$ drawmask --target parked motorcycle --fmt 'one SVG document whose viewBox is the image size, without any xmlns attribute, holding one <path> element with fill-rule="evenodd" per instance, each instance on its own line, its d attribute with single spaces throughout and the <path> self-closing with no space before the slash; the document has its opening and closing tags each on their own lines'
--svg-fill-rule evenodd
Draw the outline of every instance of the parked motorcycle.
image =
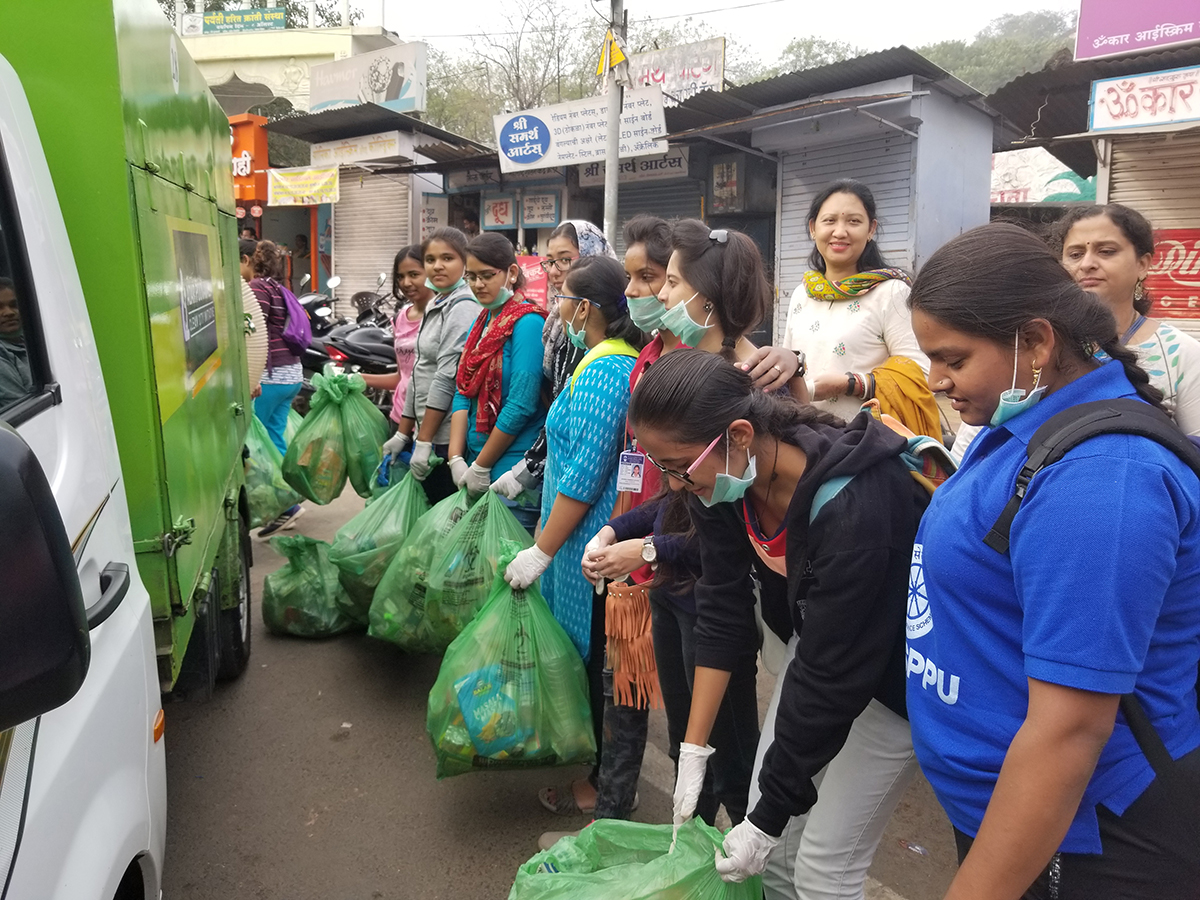
<svg viewBox="0 0 1200 900">
<path fill-rule="evenodd" d="M 335 292 L 342 279 L 336 275 L 327 280 L 328 294 L 320 292 L 306 292 L 299 295 L 297 300 L 309 315 L 311 329 L 314 338 L 324 336 L 337 325 L 345 322 L 344 317 L 335 316 Z M 310 275 L 304 274 L 301 284 L 301 290 L 310 282 Z"/>
</svg>

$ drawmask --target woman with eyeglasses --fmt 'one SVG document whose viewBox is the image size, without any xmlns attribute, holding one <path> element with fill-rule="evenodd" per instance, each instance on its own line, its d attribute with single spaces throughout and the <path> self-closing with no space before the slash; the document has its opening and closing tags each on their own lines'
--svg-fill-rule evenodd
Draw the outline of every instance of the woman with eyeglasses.
<svg viewBox="0 0 1200 900">
<path fill-rule="evenodd" d="M 539 400 L 542 377 L 542 328 L 546 313 L 521 295 L 524 278 L 511 243 L 499 233 L 485 233 L 474 238 L 467 246 L 466 278 L 483 310 L 469 332 L 459 363 L 451 425 L 449 466 L 455 485 L 466 484 L 472 494 L 482 494 L 491 486 L 491 470 L 498 466 L 505 471 L 515 464 L 538 437 L 546 419 Z M 533 532 L 540 512 L 540 496 L 531 490 L 514 501 L 505 501 L 525 528 Z"/>
<path fill-rule="evenodd" d="M 748 375 L 713 354 L 681 349 L 663 358 L 643 376 L 630 401 L 629 420 L 650 461 L 661 468 L 674 489 L 688 492 L 690 516 L 699 541 L 702 575 L 696 586 L 695 669 L 691 707 L 674 796 L 674 821 L 679 825 L 694 813 L 711 752 L 708 740 L 732 671 L 754 658 L 759 642 L 754 607 L 757 575 L 765 625 L 789 645 L 789 663 L 777 682 L 759 743 L 747 818 L 730 832 L 717 867 L 726 880 L 739 881 L 763 871 L 767 898 L 862 898 L 865 876 L 888 819 L 916 768 L 905 708 L 905 617 L 912 543 L 929 496 L 897 457 L 905 440 L 870 415 L 846 423 L 817 407 L 754 389 Z M 832 482 L 842 487 L 821 504 L 818 490 Z"/>
<path fill-rule="evenodd" d="M 416 358 L 397 433 L 383 445 L 384 452 L 396 458 L 413 442 L 410 470 L 415 478 L 422 482 L 430 503 L 437 503 L 457 490 L 447 464 L 437 465 L 430 461 L 435 455 L 444 461 L 449 457 L 450 411 L 455 395 L 459 359 L 468 333 L 482 310 L 464 276 L 467 252 L 466 238 L 457 228 L 437 228 L 421 246 L 427 285 L 435 294 L 427 303 L 416 340 Z"/>
<path fill-rule="evenodd" d="M 509 584 L 523 589 L 540 577 L 542 592 L 555 616 L 574 643 L 586 664 L 596 743 L 600 748 L 603 718 L 604 604 L 594 602 L 595 591 L 578 566 L 587 542 L 608 519 L 617 496 L 617 465 L 624 439 L 625 416 L 630 394 L 629 377 L 645 337 L 630 318 L 624 292 L 626 278 L 619 263 L 604 256 L 591 256 L 574 262 L 557 297 L 558 308 L 569 342 L 584 354 L 550 409 L 545 426 L 548 448 L 543 486 L 541 529 L 534 546 L 520 552 L 504 572 Z"/>
<path fill-rule="evenodd" d="M 547 404 L 552 403 L 564 387 L 583 354 L 568 338 L 559 315 L 555 296 L 562 292 L 567 273 L 578 259 L 599 256 L 617 259 L 601 230 L 587 220 L 568 220 L 559 225 L 551 234 L 547 244 L 549 256 L 541 264 L 548 277 L 548 314 L 543 329 L 543 371 L 548 389 Z M 515 499 L 525 490 L 536 488 L 541 481 L 546 458 L 546 441 L 544 432 L 518 463 L 494 481 L 493 490 L 510 499 Z"/>
</svg>

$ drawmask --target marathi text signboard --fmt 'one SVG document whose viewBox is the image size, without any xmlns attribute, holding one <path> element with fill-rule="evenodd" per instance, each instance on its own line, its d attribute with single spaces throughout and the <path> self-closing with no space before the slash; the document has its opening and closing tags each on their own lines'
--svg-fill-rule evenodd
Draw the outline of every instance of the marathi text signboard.
<svg viewBox="0 0 1200 900">
<path fill-rule="evenodd" d="M 449 225 L 449 202 L 447 197 L 443 196 L 426 194 L 421 209 L 420 229 L 422 242 L 429 238 L 435 230 Z"/>
<path fill-rule="evenodd" d="M 629 59 L 630 76 L 635 84 L 643 86 L 657 86 L 662 89 L 664 106 L 672 107 L 705 90 L 721 91 L 724 83 L 725 38 L 718 38 L 665 49 L 634 54 Z"/>
<path fill-rule="evenodd" d="M 1200 13 L 1194 0 L 1083 0 L 1079 16 L 1075 52 L 1075 60 L 1093 59 L 1159 49 L 1200 41 Z"/>
<path fill-rule="evenodd" d="M 514 195 L 486 195 L 482 200 L 482 206 L 481 227 L 486 230 L 517 229 L 517 206 Z"/>
<path fill-rule="evenodd" d="M 224 33 L 281 29 L 286 27 L 286 11 L 283 6 L 266 8 L 207 12 L 187 14 L 183 15 L 182 30 L 183 36 L 188 37 L 204 34 Z"/>
<path fill-rule="evenodd" d="M 559 204 L 560 196 L 558 191 L 526 193 L 521 198 L 521 215 L 523 227 L 529 228 L 553 227 L 559 225 Z"/>
<path fill-rule="evenodd" d="M 1091 127 L 1093 131 L 1169 124 L 1200 120 L 1200 66 L 1094 81 L 1092 87 L 1091 112 Z"/>
<path fill-rule="evenodd" d="M 526 299 L 536 303 L 543 308 L 547 307 L 548 278 L 547 274 L 541 267 L 541 258 L 536 256 L 523 256 L 517 256 L 517 261 L 520 266 L 525 279 L 525 283 L 521 291 Z"/>
<path fill-rule="evenodd" d="M 426 103 L 426 44 L 419 42 L 412 42 L 315 66 L 310 69 L 310 112 L 373 103 L 397 112 L 424 111 Z"/>
<path fill-rule="evenodd" d="M 497 115 L 493 119 L 499 147 L 500 170 L 506 173 L 602 160 L 606 153 L 608 97 L 600 96 L 517 113 Z M 661 90 L 655 87 L 625 91 L 621 125 L 619 156 L 623 158 L 666 153 L 667 145 L 663 138 L 666 134 Z"/>
<path fill-rule="evenodd" d="M 321 166 L 347 164 L 363 161 L 393 158 L 401 155 L 401 140 L 399 131 L 390 131 L 338 140 L 311 144 L 310 159 L 313 166 Z"/>
<path fill-rule="evenodd" d="M 1146 289 L 1152 300 L 1152 316 L 1173 319 L 1200 319 L 1200 228 L 1192 229 L 1167 229 L 1156 231 L 1154 258 L 1145 282 Z"/>
<path fill-rule="evenodd" d="M 339 169 L 335 166 L 322 168 L 310 167 L 287 169 L 268 169 L 268 206 L 308 206 L 327 203 L 337 203 L 340 197 L 339 190 Z"/>
<path fill-rule="evenodd" d="M 664 157 L 643 157 L 621 161 L 619 171 L 619 180 L 621 184 L 660 180 L 666 180 L 687 177 L 689 170 L 689 148 L 685 146 L 677 146 L 671 148 Z M 596 162 L 578 167 L 580 187 L 603 187 L 606 168 L 606 162 Z"/>
</svg>

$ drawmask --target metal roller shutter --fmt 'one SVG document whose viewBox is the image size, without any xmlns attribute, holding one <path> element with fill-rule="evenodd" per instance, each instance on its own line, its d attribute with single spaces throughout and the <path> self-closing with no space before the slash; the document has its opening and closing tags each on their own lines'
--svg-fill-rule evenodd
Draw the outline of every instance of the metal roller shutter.
<svg viewBox="0 0 1200 900">
<path fill-rule="evenodd" d="M 807 215 L 812 200 L 825 186 L 838 179 L 851 178 L 864 182 L 876 198 L 880 249 L 890 264 L 912 270 L 914 239 L 911 223 L 912 175 L 914 162 L 913 139 L 906 135 L 896 134 L 840 145 L 828 146 L 782 154 L 782 169 L 778 280 L 780 290 L 775 317 L 775 335 L 783 336 L 788 303 L 808 266 L 808 258 L 813 246 L 808 234 Z"/>
<path fill-rule="evenodd" d="M 1114 140 L 1108 200 L 1134 208 L 1147 217 L 1155 228 L 1193 228 L 1200 224 L 1200 135 L 1181 134 L 1168 136 L 1118 138 Z"/>
<path fill-rule="evenodd" d="M 1113 142 L 1108 201 L 1130 206 L 1145 215 L 1156 229 L 1200 228 L 1200 134 L 1169 134 L 1163 135 L 1115 138 Z M 1172 325 L 1200 339 L 1200 319 L 1172 319 Z"/>
<path fill-rule="evenodd" d="M 356 292 L 375 289 L 380 272 L 390 273 L 395 254 L 410 241 L 409 176 L 371 174 L 353 170 L 342 170 L 340 187 L 340 201 L 335 205 L 334 270 L 343 280 L 336 293 L 344 307 L 338 311 L 347 314 L 351 311 L 347 300 Z"/>
<path fill-rule="evenodd" d="M 621 187 L 618 194 L 618 230 L 616 251 L 619 257 L 623 257 L 624 249 L 622 231 L 625 221 L 639 214 L 651 214 L 667 220 L 679 218 L 700 218 L 702 209 L 702 197 L 701 182 L 690 179 L 675 180 Z"/>
</svg>

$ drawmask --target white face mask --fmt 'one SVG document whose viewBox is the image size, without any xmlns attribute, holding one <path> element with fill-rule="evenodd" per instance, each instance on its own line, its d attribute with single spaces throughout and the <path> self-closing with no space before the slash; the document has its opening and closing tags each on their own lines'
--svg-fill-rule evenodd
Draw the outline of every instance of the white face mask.
<svg viewBox="0 0 1200 900">
<path fill-rule="evenodd" d="M 1046 392 L 1047 386 L 1039 386 L 1041 369 L 1034 369 L 1035 382 L 1033 387 L 1026 396 L 1026 390 L 1016 388 L 1015 382 L 1017 373 L 1019 345 L 1019 330 L 1014 337 L 1014 367 L 1012 387 L 1000 394 L 999 403 L 990 420 L 991 426 L 999 426 L 1026 410 L 1037 404 Z"/>
</svg>

